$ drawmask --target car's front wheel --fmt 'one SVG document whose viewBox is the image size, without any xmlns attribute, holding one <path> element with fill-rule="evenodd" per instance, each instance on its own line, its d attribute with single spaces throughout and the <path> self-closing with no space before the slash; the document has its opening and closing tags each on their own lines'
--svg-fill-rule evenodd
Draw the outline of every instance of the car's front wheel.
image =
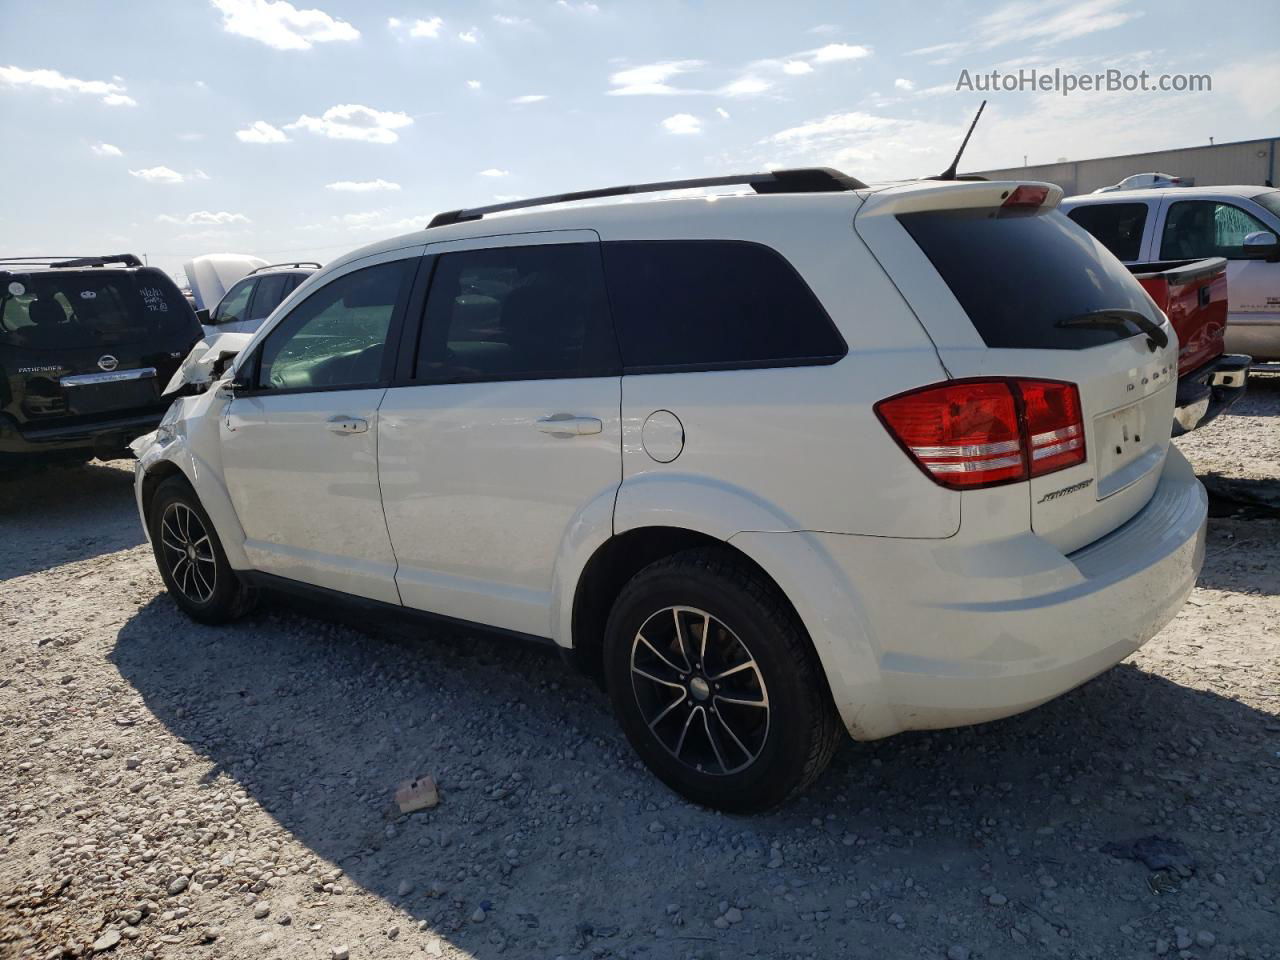
<svg viewBox="0 0 1280 960">
<path fill-rule="evenodd" d="M 840 725 L 813 647 L 785 598 L 759 572 L 724 549 L 697 549 L 648 565 L 625 586 L 610 614 L 605 637 L 605 673 L 612 704 L 627 737 L 648 766 L 669 786 L 698 803 L 733 812 L 753 812 L 773 807 L 811 784 L 827 765 L 840 739 Z"/>
<path fill-rule="evenodd" d="M 153 550 L 163 581 L 177 604 L 192 618 L 205 623 L 218 624 L 236 619 L 251 608 L 255 599 L 254 591 L 240 580 L 228 562 L 214 527 L 194 491 L 184 478 L 174 476 L 162 482 L 153 496 L 149 510 L 149 527 Z"/>
</svg>

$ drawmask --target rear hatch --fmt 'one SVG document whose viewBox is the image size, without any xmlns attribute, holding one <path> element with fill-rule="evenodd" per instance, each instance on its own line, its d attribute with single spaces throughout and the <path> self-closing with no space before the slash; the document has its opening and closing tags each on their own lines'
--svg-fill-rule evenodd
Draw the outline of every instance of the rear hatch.
<svg viewBox="0 0 1280 960">
<path fill-rule="evenodd" d="M 1047 184 L 967 182 L 911 184 L 871 195 L 857 217 L 856 228 L 896 283 L 937 348 L 940 360 L 952 378 L 1019 378 L 1070 383 L 1078 386 L 1084 460 L 1023 481 L 1031 529 L 1063 551 L 1069 553 L 1108 533 L 1137 513 L 1154 493 L 1167 452 L 1173 416 L 1178 344 L 1171 326 L 1126 268 L 1092 236 L 1055 209 L 1062 192 Z M 1031 437 L 1031 445 L 1051 444 L 1054 438 Z"/>
<path fill-rule="evenodd" d="M 171 279 L 157 269 L 120 270 L 97 268 L 72 270 L 0 271 L 0 369 L 7 382 L 4 410 L 26 429 L 68 426 L 129 415 L 161 406 L 160 390 L 199 336 L 200 328 L 193 311 Z"/>
</svg>

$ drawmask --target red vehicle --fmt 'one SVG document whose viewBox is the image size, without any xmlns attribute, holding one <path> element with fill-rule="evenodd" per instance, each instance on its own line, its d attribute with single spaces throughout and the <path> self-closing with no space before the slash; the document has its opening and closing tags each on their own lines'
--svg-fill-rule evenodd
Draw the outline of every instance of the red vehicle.
<svg viewBox="0 0 1280 960">
<path fill-rule="evenodd" d="M 1169 319 L 1179 338 L 1178 387 L 1173 432 L 1175 436 L 1206 424 L 1226 410 L 1244 394 L 1251 357 L 1244 355 L 1229 355 L 1224 352 L 1224 333 L 1228 316 L 1226 260 L 1220 257 L 1129 264 L 1128 268 Z"/>
</svg>

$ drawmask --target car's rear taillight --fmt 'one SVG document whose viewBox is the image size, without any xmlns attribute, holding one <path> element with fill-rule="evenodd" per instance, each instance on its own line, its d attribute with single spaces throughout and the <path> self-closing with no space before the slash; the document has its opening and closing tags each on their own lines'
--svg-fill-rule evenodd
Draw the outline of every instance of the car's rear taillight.
<svg viewBox="0 0 1280 960">
<path fill-rule="evenodd" d="M 941 485 L 954 489 L 973 489 L 1026 480 L 1085 462 L 1086 457 L 1083 420 L 1077 385 L 1054 381 L 1022 379 L 955 380 L 911 391 L 876 403 L 875 411 L 888 430 L 926 474 Z"/>
</svg>

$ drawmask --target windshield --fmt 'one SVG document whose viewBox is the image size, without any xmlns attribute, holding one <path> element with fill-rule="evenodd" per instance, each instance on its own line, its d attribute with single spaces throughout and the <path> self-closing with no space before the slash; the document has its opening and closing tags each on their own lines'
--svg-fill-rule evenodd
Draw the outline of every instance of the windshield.
<svg viewBox="0 0 1280 960">
<path fill-rule="evenodd" d="M 36 349 L 99 346 L 137 342 L 165 332 L 184 329 L 190 321 L 191 310 L 172 281 L 154 271 L 125 272 L 97 269 L 90 271 L 16 273 L 0 272 L 0 343 Z"/>
<path fill-rule="evenodd" d="M 1095 238 L 1059 212 L 975 209 L 958 209 L 902 214 L 898 218 L 944 279 L 989 348 L 1082 349 L 1139 334 L 1121 325 L 1081 326 L 1070 323 L 1084 316 L 1114 310 L 1136 312 L 1158 322 L 1160 316 L 1136 279 Z"/>
</svg>

